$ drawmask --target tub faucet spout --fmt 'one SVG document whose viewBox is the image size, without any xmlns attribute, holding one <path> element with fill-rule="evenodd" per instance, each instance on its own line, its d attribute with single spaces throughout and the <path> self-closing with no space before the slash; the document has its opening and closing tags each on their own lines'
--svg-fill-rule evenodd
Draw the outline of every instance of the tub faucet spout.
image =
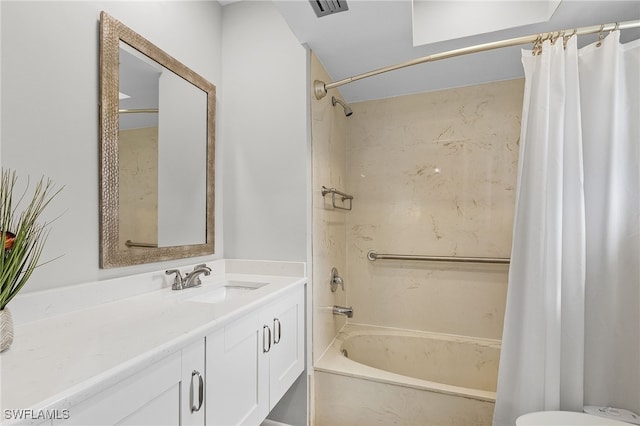
<svg viewBox="0 0 640 426">
<path fill-rule="evenodd" d="M 344 315 L 348 317 L 348 318 L 352 318 L 353 316 L 353 308 L 351 307 L 343 307 L 334 305 L 333 308 L 333 314 L 336 315 Z"/>
</svg>

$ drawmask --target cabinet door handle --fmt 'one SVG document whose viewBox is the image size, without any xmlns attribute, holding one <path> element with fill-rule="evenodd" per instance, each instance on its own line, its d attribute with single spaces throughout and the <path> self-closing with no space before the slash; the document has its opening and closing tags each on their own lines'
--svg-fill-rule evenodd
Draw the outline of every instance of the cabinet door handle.
<svg viewBox="0 0 640 426">
<path fill-rule="evenodd" d="M 198 412 L 201 408 L 203 404 L 204 388 L 203 377 L 198 371 L 194 370 L 191 377 L 190 397 L 191 413 Z M 193 380 L 196 375 L 198 376 L 199 385 L 198 386 L 198 405 L 196 406 L 193 401 L 194 399 Z"/>
<path fill-rule="evenodd" d="M 266 353 L 270 351 L 271 347 L 271 338 L 272 340 L 271 330 L 268 325 L 264 325 L 263 328 L 263 353 Z M 267 341 L 268 345 L 269 346 L 265 345 L 264 339 L 267 334 L 266 332 L 265 334 L 265 328 L 268 333 L 268 336 Z"/>
<path fill-rule="evenodd" d="M 281 336 L 281 324 L 278 318 L 274 318 L 274 344 L 278 344 L 280 342 Z"/>
</svg>

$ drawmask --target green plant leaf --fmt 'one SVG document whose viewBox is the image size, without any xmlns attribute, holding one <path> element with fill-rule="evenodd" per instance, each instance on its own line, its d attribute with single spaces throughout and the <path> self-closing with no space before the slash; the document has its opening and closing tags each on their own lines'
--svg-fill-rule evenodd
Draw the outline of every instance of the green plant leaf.
<svg viewBox="0 0 640 426">
<path fill-rule="evenodd" d="M 50 203 L 60 192 L 63 188 L 56 189 L 52 181 L 43 177 L 37 184 L 30 199 L 27 196 L 29 185 L 19 197 L 17 203 L 14 199 L 17 177 L 15 171 L 3 170 L 0 186 L 0 311 L 14 298 L 27 282 L 36 268 L 47 239 L 51 222 L 40 222 L 41 215 Z M 16 235 L 12 248 L 6 248 L 5 243 L 7 239 L 6 232 L 11 232 Z M 28 203 L 23 208 L 22 203 L 27 199 Z"/>
</svg>

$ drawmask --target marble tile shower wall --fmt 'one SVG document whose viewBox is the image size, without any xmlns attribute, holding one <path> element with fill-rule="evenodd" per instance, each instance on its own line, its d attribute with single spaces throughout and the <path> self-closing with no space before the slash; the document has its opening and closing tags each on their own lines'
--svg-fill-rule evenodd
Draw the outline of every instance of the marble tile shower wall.
<svg viewBox="0 0 640 426">
<path fill-rule="evenodd" d="M 328 184 L 344 187 L 355 196 L 352 210 L 342 217 L 339 213 L 314 209 L 320 216 L 313 221 L 336 224 L 346 220 L 346 269 L 347 303 L 354 308 L 353 322 L 409 329 L 500 339 L 502 332 L 508 270 L 506 266 L 391 261 L 387 260 L 369 261 L 366 256 L 370 248 L 382 253 L 417 254 L 449 256 L 510 257 L 523 89 L 524 80 L 513 80 L 352 104 L 354 112 L 347 124 L 346 179 L 332 170 L 327 178 Z M 325 229 L 323 249 L 337 253 L 322 252 L 321 260 L 334 255 L 340 260 L 338 237 Z M 338 151 L 331 152 L 334 139 L 330 138 L 327 157 L 318 160 L 339 164 Z M 314 177 L 328 172 L 318 165 L 314 162 Z M 321 118 L 314 116 L 314 124 Z"/>
<path fill-rule="evenodd" d="M 346 119 L 340 107 L 334 108 L 331 103 L 331 94 L 319 101 L 313 99 L 311 104 L 312 124 L 312 144 L 313 234 L 313 361 L 317 361 L 332 341 L 345 322 L 345 317 L 334 316 L 331 309 L 332 305 L 345 305 L 347 296 L 340 288 L 334 293 L 330 292 L 329 280 L 332 267 L 336 267 L 341 274 L 346 273 L 346 222 L 348 212 L 332 209 L 330 196 L 322 197 L 321 186 L 340 188 L 346 188 Z M 311 80 L 332 81 L 315 55 L 311 54 Z M 332 95 L 339 96 L 335 91 Z"/>
</svg>

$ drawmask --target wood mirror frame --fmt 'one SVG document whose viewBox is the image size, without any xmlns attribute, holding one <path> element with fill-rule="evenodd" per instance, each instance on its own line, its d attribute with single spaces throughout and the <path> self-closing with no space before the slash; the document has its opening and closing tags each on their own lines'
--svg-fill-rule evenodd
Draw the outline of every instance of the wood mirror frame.
<svg viewBox="0 0 640 426">
<path fill-rule="evenodd" d="M 214 158 L 215 136 L 215 86 L 168 54 L 105 12 L 100 13 L 100 83 L 99 130 L 100 136 L 99 165 L 100 263 L 100 268 L 110 268 L 208 255 L 214 254 Z M 186 245 L 162 247 L 129 247 L 123 248 L 119 241 L 119 152 L 118 148 L 119 130 L 119 55 L 120 41 L 125 43 L 205 92 L 207 96 L 206 151 L 206 235 L 203 244 Z"/>
</svg>

